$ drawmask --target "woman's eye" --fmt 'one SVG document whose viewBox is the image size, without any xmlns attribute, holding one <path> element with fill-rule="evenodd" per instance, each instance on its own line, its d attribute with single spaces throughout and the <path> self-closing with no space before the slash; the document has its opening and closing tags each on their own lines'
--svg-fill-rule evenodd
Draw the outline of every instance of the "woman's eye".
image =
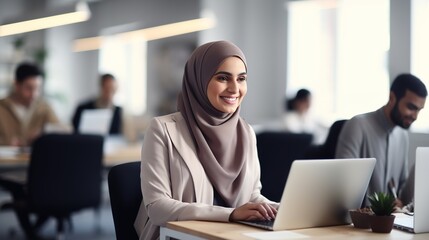
<svg viewBox="0 0 429 240">
<path fill-rule="evenodd" d="M 245 76 L 241 76 L 237 79 L 240 81 L 246 81 L 247 79 L 247 77 Z"/>
<path fill-rule="evenodd" d="M 218 76 L 217 79 L 221 81 L 225 81 L 229 79 L 225 76 Z"/>
</svg>

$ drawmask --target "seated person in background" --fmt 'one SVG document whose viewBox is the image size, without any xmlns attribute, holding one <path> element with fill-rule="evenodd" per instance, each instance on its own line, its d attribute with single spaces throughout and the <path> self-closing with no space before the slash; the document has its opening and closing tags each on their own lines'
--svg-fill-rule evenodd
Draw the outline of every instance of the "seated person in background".
<svg viewBox="0 0 429 240">
<path fill-rule="evenodd" d="M 375 157 L 377 161 L 372 177 L 369 184 L 367 193 L 371 194 L 375 192 L 384 192 L 399 196 L 395 204 L 398 208 L 402 207 L 402 203 L 406 204 L 402 195 L 408 175 L 408 153 L 409 142 L 407 130 L 416 119 L 420 110 L 424 107 L 427 94 L 426 86 L 416 77 L 410 74 L 402 74 L 397 76 L 391 85 L 389 99 L 387 104 L 376 111 L 355 116 L 350 120 L 346 122 L 340 134 L 336 150 L 336 158 L 358 158 Z M 392 188 L 388 186 L 391 180 L 396 185 L 395 189 L 400 191 L 392 193 Z"/>
<path fill-rule="evenodd" d="M 42 72 L 36 65 L 29 63 L 23 63 L 18 66 L 15 75 L 15 83 L 11 95 L 0 101 L 0 145 L 26 146 L 30 146 L 34 139 L 38 137 L 43 131 L 45 126 L 50 123 L 55 124 L 59 123 L 58 119 L 53 111 L 46 101 L 39 97 L 41 86 L 42 88 Z M 0 175 L 0 187 L 10 192 L 15 202 L 19 202 L 21 199 L 26 198 L 26 193 L 24 184 Z M 32 224 L 30 220 L 28 211 L 15 209 L 19 222 L 28 239 L 37 239 L 36 228 Z M 41 226 L 46 219 L 43 215 L 38 220 L 37 226 Z"/>
<path fill-rule="evenodd" d="M 10 95 L 0 101 L 0 145 L 25 146 L 29 146 L 43 131 L 45 126 L 50 123 L 54 124 L 60 122 L 48 103 L 43 98 L 39 97 L 42 86 L 42 71 L 35 65 L 31 63 L 22 63 L 16 68 L 14 85 Z"/>
<path fill-rule="evenodd" d="M 78 106 L 74 114 L 72 121 L 75 132 L 78 132 L 82 114 L 84 110 L 98 109 L 112 109 L 113 112 L 112 119 L 109 131 L 109 134 L 121 134 L 123 126 L 122 125 L 122 108 L 114 105 L 113 101 L 114 95 L 117 89 L 117 84 L 116 80 L 114 76 L 110 74 L 105 74 L 100 77 L 100 93 L 99 97 L 83 103 Z"/>
<path fill-rule="evenodd" d="M 141 183 L 143 198 L 135 224 L 140 239 L 157 239 L 159 235 L 159 226 L 163 226 L 169 221 L 183 220 L 232 221 L 258 219 L 264 220 L 275 218 L 278 204 L 270 201 L 261 195 L 260 170 L 256 146 L 256 136 L 250 125 L 240 117 L 239 107 L 247 91 L 247 69 L 244 55 L 238 47 L 228 41 L 218 41 L 205 44 L 196 49 L 186 64 L 184 73 L 181 93 L 178 99 L 178 112 L 153 119 L 143 139 L 141 174 Z"/>
<path fill-rule="evenodd" d="M 284 127 L 287 132 L 296 133 L 307 133 L 313 135 L 313 142 L 317 144 L 321 144 L 325 140 L 327 133 L 327 128 L 322 126 L 310 113 L 311 101 L 311 94 L 309 90 L 305 89 L 300 89 L 296 94 L 296 96 L 292 99 L 286 99 L 285 105 L 286 111 L 283 118 Z"/>
</svg>

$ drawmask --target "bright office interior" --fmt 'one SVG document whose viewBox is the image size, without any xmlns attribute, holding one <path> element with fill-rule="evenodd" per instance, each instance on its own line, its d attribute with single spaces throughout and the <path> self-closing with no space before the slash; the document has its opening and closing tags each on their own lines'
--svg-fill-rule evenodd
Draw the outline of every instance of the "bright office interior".
<svg viewBox="0 0 429 240">
<path fill-rule="evenodd" d="M 389 83 L 399 73 L 411 71 L 429 86 L 429 52 L 427 28 L 429 21 L 429 0 L 272 0 L 268 1 L 252 0 L 184 0 L 175 2 L 166 0 L 89 0 L 85 2 L 83 19 L 61 26 L 50 26 L 44 29 L 0 37 L 0 97 L 6 96 L 12 83 L 14 69 L 19 61 L 30 60 L 39 62 L 46 72 L 44 94 L 62 121 L 69 124 L 74 110 L 78 103 L 96 95 L 98 91 L 98 77 L 100 73 L 113 73 L 119 82 L 119 89 L 115 101 L 133 115 L 136 121 L 136 131 L 143 132 L 147 118 L 175 111 L 177 94 L 181 87 L 184 64 L 195 47 L 209 41 L 224 39 L 234 42 L 244 51 L 248 62 L 248 92 L 240 113 L 250 124 L 261 125 L 281 117 L 284 111 L 284 98 L 293 96 L 299 88 L 308 88 L 313 95 L 312 111 L 329 126 L 334 121 L 377 109 L 387 102 Z M 77 0 L 0 0 L 0 24 L 2 25 L 76 11 Z M 425 133 L 429 133 L 429 111 L 426 106 L 410 130 Z M 6 31 L 0 28 L 0 35 Z"/>
<path fill-rule="evenodd" d="M 282 115 L 284 97 L 292 97 L 297 90 L 304 87 L 312 90 L 314 101 L 312 111 L 329 125 L 333 121 L 376 109 L 387 102 L 389 81 L 398 73 L 411 72 L 420 77 L 424 82 L 429 83 L 429 72 L 425 66 L 429 50 L 425 28 L 427 22 L 428 0 L 401 1 L 397 0 L 360 1 L 346 0 L 271 1 L 241 0 L 228 1 L 186 0 L 173 8 L 168 1 L 123 1 L 103 0 L 86 2 L 90 13 L 86 20 L 72 24 L 1 37 L 0 44 L 2 51 L 0 58 L 0 96 L 5 95 L 12 80 L 13 69 L 19 60 L 34 59 L 41 61 L 46 72 L 45 96 L 49 99 L 63 122 L 68 123 L 74 108 L 79 102 L 97 94 L 97 77 L 99 73 L 110 72 L 117 76 L 120 87 L 115 100 L 135 116 L 153 116 L 175 111 L 175 99 L 180 87 L 184 63 L 194 47 L 207 41 L 223 39 L 231 40 L 241 47 L 247 56 L 249 67 L 249 91 L 241 113 L 252 124 L 263 124 Z M 15 1 L 1 0 L 0 21 L 4 24 L 65 13 L 67 9 L 75 8 L 77 0 L 48 1 Z M 414 129 L 428 132 L 429 111 L 423 110 L 419 119 L 414 125 Z M 151 36 L 150 29 L 156 33 L 165 32 L 158 36 Z M 167 26 L 183 23 L 183 31 L 177 26 Z M 196 26 L 191 26 L 190 19 Z"/>
</svg>

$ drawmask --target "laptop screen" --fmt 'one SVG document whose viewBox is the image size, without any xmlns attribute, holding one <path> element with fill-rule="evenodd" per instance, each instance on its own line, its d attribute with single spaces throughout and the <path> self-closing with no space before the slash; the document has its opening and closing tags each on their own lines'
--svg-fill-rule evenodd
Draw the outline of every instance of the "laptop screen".
<svg viewBox="0 0 429 240">
<path fill-rule="evenodd" d="M 79 126 L 79 132 L 82 133 L 108 135 L 113 115 L 113 113 L 112 109 L 93 109 L 91 110 L 84 110 L 82 113 L 81 120 Z"/>
</svg>

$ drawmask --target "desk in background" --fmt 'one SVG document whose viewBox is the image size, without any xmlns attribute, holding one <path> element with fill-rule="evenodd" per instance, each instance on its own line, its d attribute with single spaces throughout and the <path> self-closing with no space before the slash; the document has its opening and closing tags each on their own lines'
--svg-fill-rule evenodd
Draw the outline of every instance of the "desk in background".
<svg viewBox="0 0 429 240">
<path fill-rule="evenodd" d="M 103 165 L 107 173 L 110 168 L 116 165 L 127 162 L 138 161 L 140 160 L 142 142 L 130 143 L 126 142 L 125 139 L 115 137 L 109 138 L 111 137 L 105 139 L 104 146 L 104 152 Z M 26 152 L 24 153 L 19 153 L 11 155 L 0 155 L 0 174 L 2 178 L 16 182 L 25 183 L 27 179 L 27 169 L 29 165 L 30 157 L 30 153 Z"/>
<path fill-rule="evenodd" d="M 132 143 L 126 143 L 125 141 L 118 139 L 110 139 L 110 138 L 105 141 L 104 146 L 104 167 L 111 167 L 123 163 L 133 161 L 139 161 L 140 159 L 142 142 Z M 8 156 L 0 156 L 0 168 L 3 169 L 22 169 L 28 167 L 30 157 L 30 153 L 19 153 L 19 154 Z"/>
<path fill-rule="evenodd" d="M 257 239 L 310 239 L 351 240 L 383 239 L 396 240 L 425 240 L 429 239 L 429 233 L 423 234 L 413 234 L 394 229 L 388 234 L 373 233 L 370 229 L 365 230 L 355 228 L 351 225 L 303 229 L 286 231 L 281 231 L 273 232 L 244 225 L 235 223 L 208 222 L 206 221 L 180 221 L 176 222 L 169 222 L 166 227 L 161 227 L 161 236 L 160 240 L 164 240 L 172 238 L 180 239 L 193 240 L 211 239 L 212 240 L 255 240 L 256 238 L 246 235 L 250 233 L 255 234 L 268 234 L 271 238 L 265 238 L 261 237 Z M 274 238 L 276 234 L 284 234 L 284 237 Z"/>
</svg>

